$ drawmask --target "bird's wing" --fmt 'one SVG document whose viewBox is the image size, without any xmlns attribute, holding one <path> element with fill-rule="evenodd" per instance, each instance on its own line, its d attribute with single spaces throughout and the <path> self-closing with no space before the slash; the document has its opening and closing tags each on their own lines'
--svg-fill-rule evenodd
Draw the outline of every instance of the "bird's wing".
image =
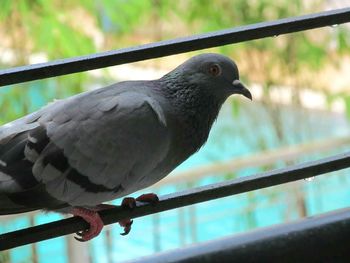
<svg viewBox="0 0 350 263">
<path fill-rule="evenodd" d="M 32 172 L 33 165 L 41 152 L 47 145 L 49 141 L 44 131 L 36 121 L 41 115 L 39 111 L 0 127 L 0 215 L 18 213 L 44 208 L 52 207 L 59 208 L 66 206 L 66 204 L 50 196 L 45 189 L 45 186 L 36 180 Z M 37 138 L 32 137 L 33 133 Z M 42 136 L 39 136 L 38 130 Z"/>
<path fill-rule="evenodd" d="M 17 126 L 30 125 L 35 127 L 27 132 L 17 128 L 20 132 L 15 135 L 10 134 L 3 139 L 5 147 L 17 138 L 19 145 L 21 140 L 20 136 L 27 137 L 30 141 L 24 137 L 24 149 L 26 159 L 33 163 L 32 172 L 36 181 L 44 185 L 47 192 L 56 199 L 74 205 L 94 205 L 137 189 L 138 182 L 158 165 L 166 156 L 170 141 L 170 135 L 167 128 L 165 114 L 157 101 L 143 92 L 133 91 L 116 92 L 115 89 L 102 89 L 52 104 L 33 117 L 31 115 L 31 120 L 38 125 L 30 124 L 30 121 L 17 122 Z M 3 182 L 15 176 L 5 173 L 4 171 Z M 4 158 L 3 162 L 8 162 L 8 159 Z M 20 176 L 18 180 L 24 180 Z"/>
</svg>

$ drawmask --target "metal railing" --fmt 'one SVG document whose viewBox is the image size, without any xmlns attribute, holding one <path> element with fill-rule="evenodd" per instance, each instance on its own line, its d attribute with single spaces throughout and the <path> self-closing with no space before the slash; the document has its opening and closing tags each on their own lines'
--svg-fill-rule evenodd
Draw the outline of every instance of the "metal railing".
<svg viewBox="0 0 350 263">
<path fill-rule="evenodd" d="M 198 50 L 230 44 L 269 37 L 327 26 L 331 26 L 345 23 L 350 21 L 350 8 L 343 8 L 324 12 L 295 17 L 287 18 L 269 22 L 265 22 L 201 34 L 132 47 L 115 50 L 84 56 L 59 60 L 51 62 L 18 67 L 0 71 L 0 86 L 47 78 L 96 69 L 154 58 L 177 54 L 191 51 Z"/>
<path fill-rule="evenodd" d="M 260 229 L 246 233 L 231 236 L 182 248 L 145 257 L 127 262 L 132 263 L 161 263 L 165 262 L 170 263 L 177 262 L 188 263 L 237 262 L 281 262 L 285 263 L 306 262 L 347 262 L 346 258 L 350 256 L 349 244 L 350 240 L 350 209 L 341 209 L 343 210 L 328 213 L 308 218 L 304 218 L 295 222 Z"/>
<path fill-rule="evenodd" d="M 154 206 L 147 204 L 139 204 L 132 210 L 124 209 L 118 207 L 102 211 L 99 213 L 105 225 L 116 223 L 126 218 L 136 218 L 189 205 L 212 200 L 228 196 L 273 186 L 312 177 L 350 167 L 350 152 L 347 153 L 341 154 L 335 156 L 301 164 L 260 174 L 249 176 L 196 188 L 160 197 L 160 201 Z M 84 220 L 78 217 L 66 219 L 0 235 L 0 250 L 3 250 L 48 239 L 74 233 L 85 229 L 89 226 Z"/>
<path fill-rule="evenodd" d="M 0 86 L 68 74 L 153 58 L 229 44 L 316 28 L 350 22 L 350 8 L 336 10 L 260 23 L 198 35 L 170 40 L 144 45 L 85 56 L 14 68 L 0 71 Z M 350 152 L 319 160 L 264 173 L 197 188 L 160 197 L 160 201 L 156 206 L 140 204 L 133 210 L 127 210 L 119 208 L 115 208 L 99 212 L 105 225 L 114 223 L 126 218 L 136 218 L 176 208 L 237 194 L 311 177 L 350 167 Z M 79 217 L 74 217 L 0 235 L 0 250 L 8 249 L 77 232 L 88 227 L 87 223 Z"/>
</svg>

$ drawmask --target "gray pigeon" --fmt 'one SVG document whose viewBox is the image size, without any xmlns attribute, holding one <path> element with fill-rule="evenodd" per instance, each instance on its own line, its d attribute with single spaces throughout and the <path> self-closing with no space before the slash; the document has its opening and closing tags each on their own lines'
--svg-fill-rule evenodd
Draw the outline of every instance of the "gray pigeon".
<svg viewBox="0 0 350 263">
<path fill-rule="evenodd" d="M 148 81 L 131 81 L 121 82 L 107 87 L 82 93 L 66 99 L 53 102 L 40 110 L 0 127 L 0 215 L 20 213 L 40 209 L 72 214 L 81 217 L 90 224 L 90 228 L 78 234 L 81 241 L 86 241 L 98 235 L 104 225 L 97 212 L 109 206 L 101 203 L 127 195 L 156 183 L 167 175 L 176 167 L 199 149 L 206 142 L 210 130 L 224 101 L 232 94 L 240 94 L 252 100 L 251 94 L 239 80 L 237 65 L 230 58 L 217 54 L 201 54 L 190 59 L 159 79 Z M 157 202 L 156 194 L 145 194 L 136 201 Z M 131 219 L 119 223 L 124 226 L 125 234 L 130 231 Z M 134 198 L 125 198 L 122 205 L 132 207 L 135 202 Z"/>
</svg>

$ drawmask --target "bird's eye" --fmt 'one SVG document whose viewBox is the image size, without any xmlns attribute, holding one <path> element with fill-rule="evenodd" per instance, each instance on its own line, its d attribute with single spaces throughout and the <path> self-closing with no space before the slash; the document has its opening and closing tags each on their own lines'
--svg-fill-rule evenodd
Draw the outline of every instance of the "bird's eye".
<svg viewBox="0 0 350 263">
<path fill-rule="evenodd" d="M 219 65 L 215 64 L 213 66 L 212 64 L 209 68 L 209 74 L 215 77 L 221 74 L 221 69 Z"/>
</svg>

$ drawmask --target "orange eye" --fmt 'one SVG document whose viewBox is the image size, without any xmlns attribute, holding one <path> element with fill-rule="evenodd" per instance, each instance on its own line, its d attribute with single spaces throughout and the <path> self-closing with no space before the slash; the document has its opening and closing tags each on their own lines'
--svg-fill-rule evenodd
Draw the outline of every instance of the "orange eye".
<svg viewBox="0 0 350 263">
<path fill-rule="evenodd" d="M 216 76 L 220 75 L 221 73 L 221 69 L 219 65 L 215 64 L 213 65 L 211 65 L 209 69 L 209 74 L 215 77 Z"/>
</svg>

